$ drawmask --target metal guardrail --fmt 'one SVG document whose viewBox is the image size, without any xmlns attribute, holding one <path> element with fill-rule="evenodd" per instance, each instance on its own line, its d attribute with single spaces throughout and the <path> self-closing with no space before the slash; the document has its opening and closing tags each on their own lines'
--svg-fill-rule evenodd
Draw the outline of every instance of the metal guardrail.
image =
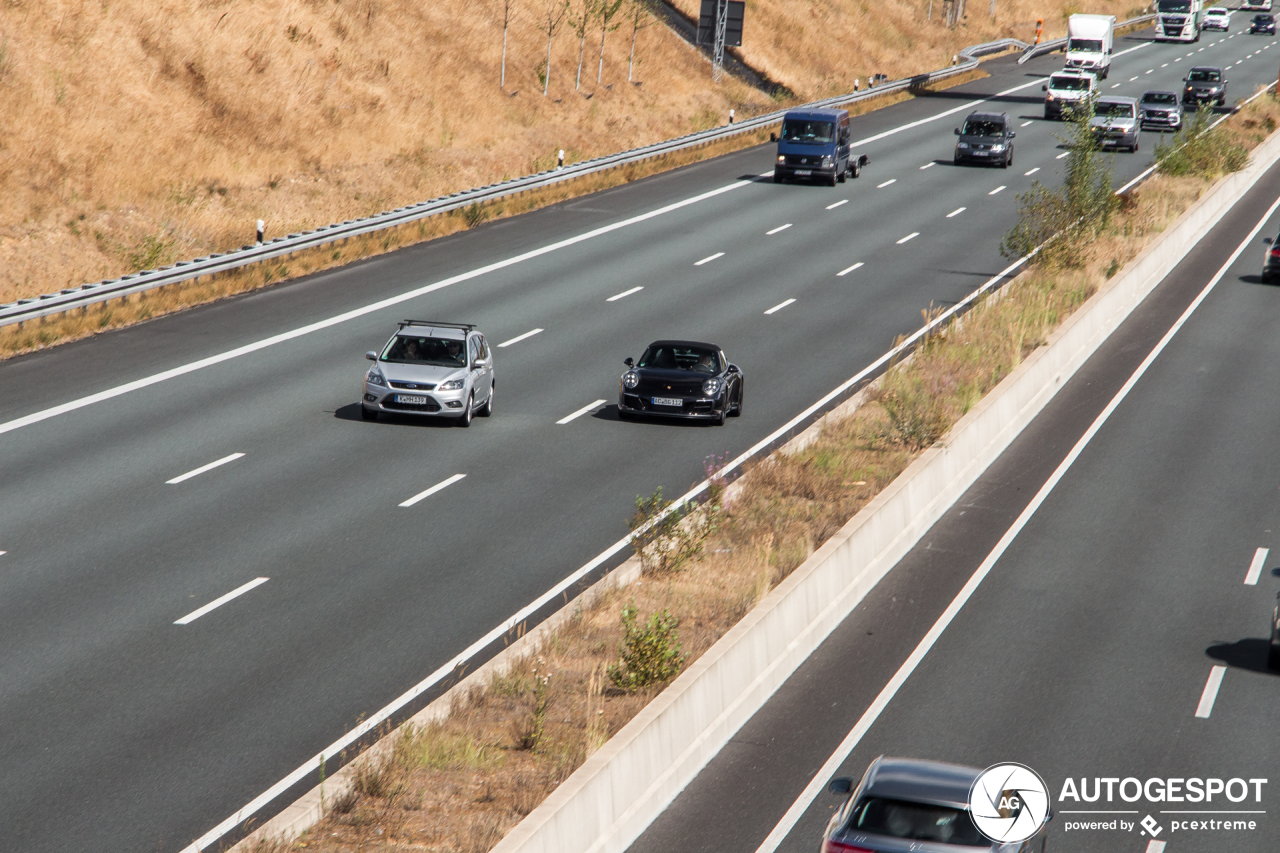
<svg viewBox="0 0 1280 853">
<path fill-rule="evenodd" d="M 1066 46 L 1067 38 L 1063 37 L 1028 47 L 1018 61 L 1020 66 L 1035 57 L 1058 50 Z M 1146 14 L 1114 25 L 1116 29 L 1148 22 L 1155 19 L 1156 14 Z"/>
<path fill-rule="evenodd" d="M 780 110 L 740 122 L 617 153 L 598 157 L 560 168 L 452 194 L 373 215 L 291 234 L 237 250 L 200 257 L 152 270 L 147 270 L 0 305 L 0 327 L 16 324 L 169 285 L 192 281 L 201 277 L 231 271 L 273 259 L 401 225 L 473 205 L 491 202 L 508 196 L 717 141 L 779 122 L 787 110 Z M 812 102 L 802 107 L 811 108 L 831 107 L 876 97 L 891 92 L 921 87 L 976 68 L 980 57 L 1010 49 L 1031 47 L 1020 40 L 1008 38 L 964 48 L 952 66 L 912 77 L 886 82 L 865 90 Z"/>
</svg>

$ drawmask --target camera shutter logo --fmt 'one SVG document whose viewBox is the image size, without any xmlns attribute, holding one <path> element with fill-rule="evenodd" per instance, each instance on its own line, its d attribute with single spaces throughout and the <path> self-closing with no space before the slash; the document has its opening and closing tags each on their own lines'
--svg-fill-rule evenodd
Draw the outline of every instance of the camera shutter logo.
<svg viewBox="0 0 1280 853">
<path fill-rule="evenodd" d="M 1050 799 L 1046 785 L 1037 773 L 1024 765 L 1008 763 L 995 765 L 982 772 L 971 787 L 969 805 L 973 821 L 981 833 L 993 841 L 1003 843 L 1023 841 L 1035 835 L 1044 824 L 1049 815 Z"/>
</svg>

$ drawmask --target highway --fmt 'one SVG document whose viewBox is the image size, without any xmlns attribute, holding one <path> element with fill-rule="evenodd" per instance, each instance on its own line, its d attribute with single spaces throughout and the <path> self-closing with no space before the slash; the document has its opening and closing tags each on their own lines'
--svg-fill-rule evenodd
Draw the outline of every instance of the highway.
<svg viewBox="0 0 1280 853">
<path fill-rule="evenodd" d="M 760 147 L 293 282 L 0 364 L 0 755 L 0 850 L 180 850 L 619 540 L 636 494 L 679 492 L 700 478 L 708 455 L 742 452 L 872 360 L 919 323 L 921 309 L 954 302 L 1006 266 L 997 244 L 1015 219 L 1014 196 L 1037 179 L 1053 184 L 1062 169 L 1061 125 L 1040 121 L 1040 79 L 1061 62 L 1053 55 L 1019 67 L 1007 58 L 984 64 L 992 77 L 853 119 L 854 137 L 873 159 L 861 178 L 833 188 L 768 183 L 772 150 Z M 404 316 L 478 323 L 496 349 L 497 413 L 465 430 L 401 421 L 361 422 L 356 407 L 365 351 L 380 346 Z M 723 428 L 617 420 L 612 404 L 623 359 L 659 336 L 718 341 L 746 376 L 746 414 Z M 1229 62 L 1233 98 L 1274 79 L 1274 39 L 1233 35 L 1190 46 L 1151 44 L 1141 36 L 1119 39 L 1111 78 L 1119 95 L 1176 86 L 1183 64 Z M 1019 117 L 1015 169 L 952 167 L 953 126 L 980 103 Z M 1149 165 L 1153 136 L 1145 133 L 1142 153 L 1114 156 L 1117 184 Z M 409 507 L 400 504 L 457 475 L 466 475 Z"/>
<path fill-rule="evenodd" d="M 1274 735 L 1280 678 L 1265 669 L 1268 621 L 1280 584 L 1280 465 L 1272 449 L 1280 436 L 1273 403 L 1280 391 L 1275 330 L 1280 290 L 1259 280 L 1264 238 L 1280 230 L 1280 167 L 1273 167 L 1085 365 L 1023 433 L 631 847 L 631 853 L 722 851 L 813 853 L 839 799 L 823 789 L 834 776 L 859 778 L 878 754 L 924 758 L 980 767 L 1011 761 L 1031 766 L 1045 779 L 1056 806 L 1046 847 L 1053 852 L 1275 851 L 1278 743 Z M 1253 787 L 1242 802 L 1179 803 L 1059 801 L 1066 779 L 1126 779 L 1269 778 L 1258 804 Z M 1256 831 L 1177 830 L 1173 821 L 1254 819 Z M 1070 821 L 1119 819 L 1138 825 L 1129 830 L 1066 830 Z M 877 714 L 872 705 L 900 672 L 906 679 Z M 984 566 L 987 573 L 969 598 L 961 590 Z M 1158 837 L 1140 834 L 1147 815 L 1157 821 Z M 1173 330 L 1210 283 L 1217 281 L 1194 310 Z M 1083 441 L 1113 400 L 1115 410 Z M 944 627 L 930 647 L 922 643 L 938 624 Z M 947 623 L 943 616 L 955 600 L 963 604 Z"/>
</svg>

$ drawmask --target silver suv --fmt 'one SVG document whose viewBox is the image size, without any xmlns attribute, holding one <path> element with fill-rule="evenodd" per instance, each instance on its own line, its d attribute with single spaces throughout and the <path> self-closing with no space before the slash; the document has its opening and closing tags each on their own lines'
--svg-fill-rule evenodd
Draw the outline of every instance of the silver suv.
<svg viewBox="0 0 1280 853">
<path fill-rule="evenodd" d="M 1100 147 L 1110 147 L 1123 148 L 1132 152 L 1138 151 L 1140 142 L 1139 110 L 1137 100 L 1130 97 L 1118 97 L 1110 96 L 1097 99 L 1094 115 L 1089 124 L 1090 130 Z"/>
<path fill-rule="evenodd" d="M 492 352 L 475 325 L 414 320 L 405 320 L 380 352 L 368 351 L 365 358 L 375 362 L 364 377 L 361 411 L 364 420 L 375 420 L 380 412 L 453 418 L 460 426 L 469 427 L 474 414 L 486 417 L 492 414 L 495 383 Z"/>
</svg>

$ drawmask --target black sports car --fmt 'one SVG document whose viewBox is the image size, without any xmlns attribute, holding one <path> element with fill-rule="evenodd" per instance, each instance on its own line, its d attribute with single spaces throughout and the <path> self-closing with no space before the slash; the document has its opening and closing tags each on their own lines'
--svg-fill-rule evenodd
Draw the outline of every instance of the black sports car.
<svg viewBox="0 0 1280 853">
<path fill-rule="evenodd" d="M 728 362 L 720 347 L 709 343 L 661 339 L 650 344 L 637 363 L 630 357 L 624 360 L 628 369 L 621 377 L 619 387 L 619 416 L 624 419 L 636 414 L 708 419 L 722 425 L 727 417 L 742 414 L 744 378 L 739 367 Z"/>
</svg>

